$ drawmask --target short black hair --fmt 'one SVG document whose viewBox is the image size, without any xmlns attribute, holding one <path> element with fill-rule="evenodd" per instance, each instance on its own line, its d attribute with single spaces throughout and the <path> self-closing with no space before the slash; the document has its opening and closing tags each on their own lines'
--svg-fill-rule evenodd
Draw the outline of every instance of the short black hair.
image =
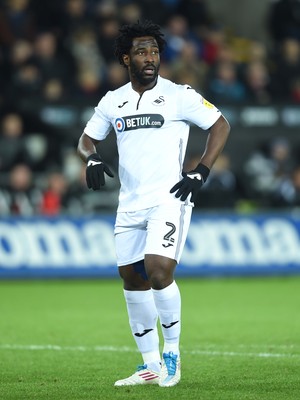
<svg viewBox="0 0 300 400">
<path fill-rule="evenodd" d="M 160 26 L 156 24 L 149 20 L 142 22 L 139 21 L 135 23 L 124 25 L 119 29 L 119 34 L 115 41 L 115 54 L 121 64 L 126 68 L 128 67 L 124 64 L 123 57 L 124 54 L 129 54 L 132 44 L 133 39 L 138 37 L 149 36 L 154 37 L 158 45 L 159 50 L 160 54 L 164 49 L 166 42 Z"/>
</svg>

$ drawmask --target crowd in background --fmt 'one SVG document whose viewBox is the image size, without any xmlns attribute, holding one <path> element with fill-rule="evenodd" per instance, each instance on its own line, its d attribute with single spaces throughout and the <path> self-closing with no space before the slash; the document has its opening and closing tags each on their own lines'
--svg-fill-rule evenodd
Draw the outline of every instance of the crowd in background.
<svg viewBox="0 0 300 400">
<path fill-rule="evenodd" d="M 263 106 L 275 103 L 300 105 L 300 2 L 296 0 L 271 1 L 265 27 L 271 39 L 268 44 L 238 36 L 215 19 L 209 8 L 209 2 L 204 0 L 35 0 L 3 0 L 0 7 L 0 215 L 27 215 L 40 214 L 47 215 L 88 213 L 115 207 L 117 203 L 118 181 L 109 179 L 102 194 L 87 191 L 85 183 L 85 167 L 76 156 L 74 138 L 57 137 L 52 129 L 24 113 L 24 104 L 70 104 L 95 106 L 103 95 L 128 81 L 126 70 L 118 64 L 114 55 L 114 39 L 121 24 L 149 18 L 163 27 L 167 44 L 161 60 L 161 75 L 176 82 L 189 84 L 214 103 L 235 105 L 248 104 Z M 300 167 L 286 138 L 275 138 L 264 149 L 260 148 L 246 160 L 242 174 L 232 170 L 230 157 L 225 152 L 215 165 L 196 205 L 200 207 L 223 207 L 234 208 L 241 199 L 259 199 L 261 205 L 269 207 L 300 206 Z M 190 168 L 195 161 L 192 156 L 185 162 L 185 169 Z"/>
</svg>

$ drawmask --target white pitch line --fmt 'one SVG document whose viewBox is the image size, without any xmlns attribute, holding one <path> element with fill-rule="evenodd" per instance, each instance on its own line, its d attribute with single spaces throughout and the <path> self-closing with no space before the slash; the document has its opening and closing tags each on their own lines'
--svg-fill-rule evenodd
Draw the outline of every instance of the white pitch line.
<svg viewBox="0 0 300 400">
<path fill-rule="evenodd" d="M 125 346 L 121 347 L 109 346 L 90 346 L 92 347 L 84 346 L 69 346 L 49 345 L 51 344 L 43 345 L 21 345 L 1 344 L 0 349 L 15 350 L 43 350 L 66 351 L 76 351 L 81 352 L 94 351 L 121 352 L 136 352 L 137 350 Z"/>
<path fill-rule="evenodd" d="M 64 351 L 86 352 L 90 351 L 105 352 L 137 352 L 137 350 L 129 347 L 124 346 L 120 347 L 112 346 L 63 346 L 47 344 L 48 345 L 34 345 L 0 344 L 0 350 L 18 350 L 39 351 L 43 350 Z M 246 357 L 269 358 L 300 358 L 300 354 L 285 353 L 281 353 L 259 352 L 258 353 L 252 352 L 251 353 L 247 352 L 222 351 L 198 350 L 184 350 L 183 348 L 182 353 L 188 354 L 201 355 L 223 357 Z"/>
<path fill-rule="evenodd" d="M 232 357 L 237 356 L 251 357 L 266 358 L 300 358 L 300 354 L 280 353 L 267 353 L 263 352 L 255 353 L 231 352 L 227 351 L 211 351 L 194 350 L 187 352 L 190 354 L 195 354 L 213 356 L 228 356 Z"/>
</svg>

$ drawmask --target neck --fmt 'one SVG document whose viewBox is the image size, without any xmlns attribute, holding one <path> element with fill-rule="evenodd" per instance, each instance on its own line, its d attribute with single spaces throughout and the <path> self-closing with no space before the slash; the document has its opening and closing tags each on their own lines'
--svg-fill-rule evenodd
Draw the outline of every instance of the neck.
<svg viewBox="0 0 300 400">
<path fill-rule="evenodd" d="M 150 90 L 155 86 L 157 82 L 157 77 L 154 81 L 146 85 L 144 85 L 136 81 L 131 80 L 131 83 L 133 90 L 140 94 L 140 95 L 144 93 L 145 91 Z"/>
</svg>

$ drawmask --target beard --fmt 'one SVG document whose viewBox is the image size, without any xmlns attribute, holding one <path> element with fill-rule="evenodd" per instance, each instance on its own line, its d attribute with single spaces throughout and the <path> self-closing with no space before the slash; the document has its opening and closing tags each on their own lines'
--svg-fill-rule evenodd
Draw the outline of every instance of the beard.
<svg viewBox="0 0 300 400">
<path fill-rule="evenodd" d="M 132 62 L 130 65 L 131 75 L 135 78 L 137 82 L 143 86 L 145 86 L 154 82 L 157 80 L 159 68 L 160 64 L 159 64 L 155 67 L 152 63 L 151 66 L 154 70 L 154 72 L 151 76 L 147 76 L 144 72 L 144 71 L 148 66 L 144 67 L 142 70 L 138 68 L 136 64 Z"/>
</svg>

